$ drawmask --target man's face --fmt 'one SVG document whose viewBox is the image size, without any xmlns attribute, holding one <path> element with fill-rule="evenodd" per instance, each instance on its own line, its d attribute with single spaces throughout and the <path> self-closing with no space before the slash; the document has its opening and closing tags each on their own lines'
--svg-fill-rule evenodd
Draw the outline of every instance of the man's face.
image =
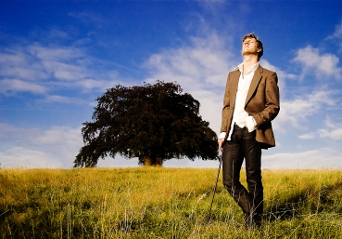
<svg viewBox="0 0 342 239">
<path fill-rule="evenodd" d="M 247 38 L 243 41 L 242 46 L 242 55 L 256 54 L 257 55 L 260 50 L 262 49 L 258 48 L 258 44 L 255 38 Z"/>
</svg>

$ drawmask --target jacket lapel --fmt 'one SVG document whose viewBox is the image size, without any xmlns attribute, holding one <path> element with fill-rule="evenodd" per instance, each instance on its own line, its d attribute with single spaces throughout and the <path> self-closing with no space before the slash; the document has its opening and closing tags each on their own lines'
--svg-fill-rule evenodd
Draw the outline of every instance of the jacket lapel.
<svg viewBox="0 0 342 239">
<path fill-rule="evenodd" d="M 232 78 L 231 78 L 233 82 L 232 81 L 230 92 L 231 96 L 230 94 L 230 99 L 234 100 L 231 103 L 232 106 L 235 106 L 236 93 L 237 93 L 239 78 L 240 78 L 240 74 L 241 74 L 239 70 L 235 70 L 237 71 L 232 72 Z"/>
<path fill-rule="evenodd" d="M 256 70 L 251 82 L 249 89 L 247 94 L 246 101 L 245 105 L 247 105 L 256 89 L 262 77 L 263 68 L 260 65 Z"/>
</svg>

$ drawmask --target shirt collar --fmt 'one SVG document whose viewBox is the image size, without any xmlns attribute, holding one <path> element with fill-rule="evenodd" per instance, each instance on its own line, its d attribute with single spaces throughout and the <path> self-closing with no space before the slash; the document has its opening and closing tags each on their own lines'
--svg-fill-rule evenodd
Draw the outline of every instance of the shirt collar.
<svg viewBox="0 0 342 239">
<path fill-rule="evenodd" d="M 255 71 L 259 66 L 260 65 L 258 61 L 257 63 L 249 67 L 248 68 L 246 72 L 246 74 L 248 74 Z M 244 68 L 244 64 L 242 63 L 240 64 L 235 68 L 237 69 L 241 72 L 243 72 Z"/>
</svg>

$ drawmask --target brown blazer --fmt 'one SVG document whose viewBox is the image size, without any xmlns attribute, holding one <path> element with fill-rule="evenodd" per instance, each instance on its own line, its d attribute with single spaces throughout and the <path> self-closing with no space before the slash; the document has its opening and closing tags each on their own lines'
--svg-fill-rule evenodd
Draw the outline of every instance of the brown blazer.
<svg viewBox="0 0 342 239">
<path fill-rule="evenodd" d="M 259 66 L 256 70 L 250 85 L 245 104 L 245 111 L 254 118 L 257 124 L 256 129 L 256 140 L 261 143 L 262 148 L 266 149 L 275 146 L 275 140 L 272 128 L 271 121 L 276 117 L 280 110 L 279 97 L 278 79 L 276 73 Z M 237 69 L 228 74 L 222 112 L 222 119 L 221 132 L 226 132 L 226 136 L 225 140 L 227 139 L 230 129 L 234 111 L 237 88 L 240 75 L 240 71 Z"/>
</svg>

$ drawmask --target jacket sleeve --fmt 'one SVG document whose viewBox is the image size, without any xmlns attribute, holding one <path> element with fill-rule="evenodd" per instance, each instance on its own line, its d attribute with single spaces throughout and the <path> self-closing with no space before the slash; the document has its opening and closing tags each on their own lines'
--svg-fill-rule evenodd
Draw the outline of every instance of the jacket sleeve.
<svg viewBox="0 0 342 239">
<path fill-rule="evenodd" d="M 228 120 L 230 113 L 231 109 L 229 108 L 231 107 L 230 102 L 230 90 L 229 83 L 230 73 L 229 73 L 227 78 L 225 91 L 223 101 L 222 116 L 221 131 L 219 132 L 226 132 L 227 134 L 228 126 Z"/>
<path fill-rule="evenodd" d="M 257 128 L 262 125 L 273 120 L 278 114 L 280 109 L 279 99 L 279 95 L 278 80 L 276 72 L 270 72 L 270 74 L 266 76 L 262 84 L 259 85 L 260 89 L 257 90 L 261 93 L 258 95 L 258 91 L 255 97 L 256 103 L 251 105 L 257 106 L 255 110 L 252 115 L 255 120 L 257 124 Z M 262 102 L 262 104 L 259 103 Z"/>
</svg>

